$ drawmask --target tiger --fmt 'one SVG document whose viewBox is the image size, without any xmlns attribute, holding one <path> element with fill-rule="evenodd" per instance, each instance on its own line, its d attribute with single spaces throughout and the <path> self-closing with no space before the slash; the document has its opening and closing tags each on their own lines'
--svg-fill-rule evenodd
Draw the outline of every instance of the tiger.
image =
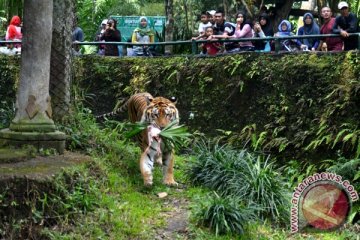
<svg viewBox="0 0 360 240">
<path fill-rule="evenodd" d="M 136 136 L 136 138 L 142 151 L 139 163 L 140 163 L 140 171 L 143 177 L 144 185 L 149 186 L 153 185 L 153 176 L 154 162 L 160 163 L 163 168 L 163 183 L 167 185 L 173 185 L 177 186 L 178 184 L 174 179 L 173 166 L 174 168 L 174 150 L 170 147 L 165 145 L 159 136 L 160 131 L 173 121 L 179 122 L 179 113 L 176 107 L 176 98 L 174 97 L 168 99 L 160 96 L 155 98 L 149 93 L 145 92 L 132 95 L 121 107 L 113 112 L 117 113 L 128 110 L 129 119 L 133 123 L 138 122 L 145 123 L 149 126 L 146 129 Z"/>
</svg>

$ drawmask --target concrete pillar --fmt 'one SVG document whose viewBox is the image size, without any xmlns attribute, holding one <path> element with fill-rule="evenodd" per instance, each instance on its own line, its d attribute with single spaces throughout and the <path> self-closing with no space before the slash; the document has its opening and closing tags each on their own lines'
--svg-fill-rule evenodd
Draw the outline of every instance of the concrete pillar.
<svg viewBox="0 0 360 240">
<path fill-rule="evenodd" d="M 49 93 L 50 59 L 52 36 L 52 28 L 53 0 L 26 0 L 24 3 L 23 32 L 21 62 L 20 80 L 17 93 L 16 106 L 16 116 L 12 121 L 9 129 L 0 130 L 0 137 L 1 143 L 5 143 L 18 145 L 31 144 L 38 148 L 56 148 L 61 154 L 64 150 L 65 142 L 65 134 L 58 131 L 52 119 L 51 99 Z"/>
</svg>

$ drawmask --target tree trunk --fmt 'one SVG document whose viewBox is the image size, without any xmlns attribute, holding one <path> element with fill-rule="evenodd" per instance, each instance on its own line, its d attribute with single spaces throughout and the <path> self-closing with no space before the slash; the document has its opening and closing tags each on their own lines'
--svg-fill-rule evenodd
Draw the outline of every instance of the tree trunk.
<svg viewBox="0 0 360 240">
<path fill-rule="evenodd" d="M 229 20 L 228 19 L 227 17 L 228 15 L 228 7 L 227 0 L 223 0 L 223 4 L 224 12 L 225 19 Z"/>
<path fill-rule="evenodd" d="M 24 25 L 23 30 L 24 36 L 22 40 L 23 43 L 21 57 L 21 66 L 19 87 L 18 87 L 16 103 L 16 115 L 10 126 L 10 130 L 17 131 L 31 132 L 38 130 L 46 132 L 50 132 L 55 130 L 55 126 L 51 117 L 52 116 L 49 92 L 49 76 L 50 62 L 52 19 L 52 1 L 44 0 L 26 0 L 24 6 L 26 10 L 24 13 Z M 46 27 L 43 26 L 46 22 Z"/>
<path fill-rule="evenodd" d="M 185 19 L 185 38 L 188 38 L 189 36 L 189 24 L 188 9 L 188 2 L 185 0 L 183 0 L 184 7 Z"/>
<path fill-rule="evenodd" d="M 52 98 L 53 117 L 55 121 L 60 121 L 69 112 L 70 98 L 71 65 L 72 41 L 71 37 L 74 19 L 74 7 L 73 0 L 54 0 L 53 25 L 51 55 L 50 84 L 50 94 Z"/>
<path fill-rule="evenodd" d="M 277 32 L 278 30 L 278 26 L 282 20 L 287 19 L 292 7 L 294 0 L 290 0 L 288 1 L 284 1 L 280 3 L 277 3 L 275 7 L 276 9 L 276 13 L 273 24 L 273 28 L 274 32 Z"/>
<path fill-rule="evenodd" d="M 165 27 L 165 40 L 166 42 L 171 41 L 173 41 L 174 24 L 173 5 L 173 0 L 165 0 L 165 12 L 167 19 Z M 174 53 L 173 52 L 173 47 L 172 45 L 169 45 L 165 46 L 165 53 L 170 54 Z"/>
</svg>

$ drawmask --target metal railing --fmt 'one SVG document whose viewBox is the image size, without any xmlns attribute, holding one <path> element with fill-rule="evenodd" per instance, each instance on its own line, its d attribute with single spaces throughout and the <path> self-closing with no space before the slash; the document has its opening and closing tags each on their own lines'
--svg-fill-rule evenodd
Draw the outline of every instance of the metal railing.
<svg viewBox="0 0 360 240">
<path fill-rule="evenodd" d="M 257 37 L 253 38 L 236 38 L 226 39 L 210 40 L 213 42 L 220 42 L 224 43 L 229 42 L 262 41 L 274 41 L 275 45 L 275 52 L 279 52 L 281 49 L 281 41 L 285 40 L 300 39 L 318 38 L 319 39 L 342 37 L 338 34 L 324 34 L 322 35 L 305 35 L 297 36 L 299 35 L 287 36 L 279 36 L 260 38 Z M 209 40 L 187 40 L 183 41 L 172 41 L 166 42 L 144 43 L 118 42 L 73 42 L 74 45 L 109 45 L 132 46 L 150 46 L 183 45 L 191 45 L 192 54 L 197 54 L 198 50 L 198 44 L 209 42 Z M 349 36 L 358 36 L 358 49 L 360 52 L 360 32 L 358 33 L 349 33 Z M 21 44 L 21 41 L 0 41 L 0 44 Z"/>
</svg>

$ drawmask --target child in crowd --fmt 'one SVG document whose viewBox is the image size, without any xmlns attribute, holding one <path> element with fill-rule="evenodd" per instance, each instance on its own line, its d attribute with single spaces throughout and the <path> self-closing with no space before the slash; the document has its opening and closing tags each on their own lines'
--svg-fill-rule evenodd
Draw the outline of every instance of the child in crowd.
<svg viewBox="0 0 360 240">
<path fill-rule="evenodd" d="M 206 12 L 202 12 L 201 15 L 201 22 L 200 22 L 198 30 L 199 34 L 199 35 L 203 35 L 205 33 L 205 29 L 210 26 L 212 26 L 211 22 L 209 20 L 209 16 Z"/>
<path fill-rule="evenodd" d="M 203 53 L 209 55 L 215 55 L 221 51 L 222 49 L 222 44 L 218 42 L 211 42 L 211 40 L 209 40 L 209 42 L 204 43 L 201 45 L 203 50 Z M 211 38 L 211 37 L 214 33 L 214 28 L 211 26 L 210 26 L 206 28 L 205 33 L 205 37 L 207 38 Z"/>
</svg>

